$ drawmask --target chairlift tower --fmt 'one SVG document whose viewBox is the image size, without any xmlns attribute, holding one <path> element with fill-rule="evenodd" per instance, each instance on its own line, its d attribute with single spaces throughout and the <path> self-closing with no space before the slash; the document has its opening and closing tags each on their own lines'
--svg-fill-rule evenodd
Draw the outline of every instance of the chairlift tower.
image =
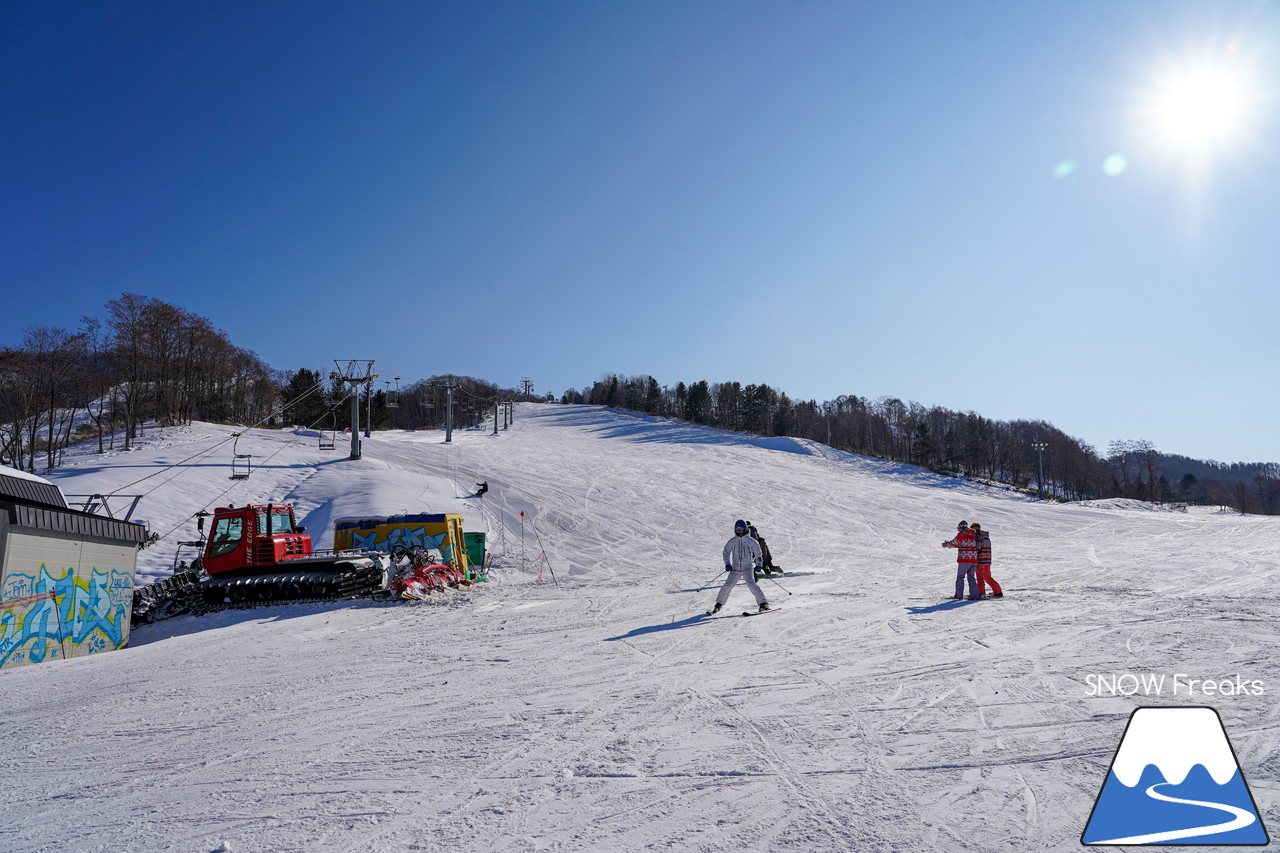
<svg viewBox="0 0 1280 853">
<path fill-rule="evenodd" d="M 1047 442 L 1038 442 L 1031 445 L 1038 452 L 1039 462 L 1039 499 L 1044 501 L 1044 478 L 1043 455 L 1044 450 L 1046 450 L 1048 446 Z"/>
<path fill-rule="evenodd" d="M 360 445 L 360 396 L 359 389 L 362 384 L 370 387 L 378 375 L 372 371 L 373 360 L 335 360 L 336 371 L 330 377 L 351 386 L 351 441 L 350 460 L 362 459 Z"/>
<path fill-rule="evenodd" d="M 445 443 L 452 443 L 453 419 L 453 389 L 454 385 L 452 380 L 448 380 L 446 384 L 446 430 Z"/>
</svg>

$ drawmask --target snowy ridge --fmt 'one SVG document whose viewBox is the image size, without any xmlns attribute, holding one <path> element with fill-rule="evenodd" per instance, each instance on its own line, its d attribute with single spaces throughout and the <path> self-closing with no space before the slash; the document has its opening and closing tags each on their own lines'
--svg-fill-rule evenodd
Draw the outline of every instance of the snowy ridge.
<svg viewBox="0 0 1280 853">
<path fill-rule="evenodd" d="M 1130 498 L 1107 498 L 1074 502 L 1073 506 L 1133 511 L 1154 512 L 1174 512 L 1175 510 L 1170 506 L 1142 501 Z"/>
<path fill-rule="evenodd" d="M 1134 715 L 1115 760 L 1113 770 L 1118 780 L 1128 787 L 1138 786 L 1147 765 L 1154 765 L 1168 782 L 1180 786 L 1195 765 L 1203 765 L 1217 784 L 1225 785 L 1237 771 L 1237 764 L 1217 713 L 1210 707 L 1139 709 Z"/>
</svg>

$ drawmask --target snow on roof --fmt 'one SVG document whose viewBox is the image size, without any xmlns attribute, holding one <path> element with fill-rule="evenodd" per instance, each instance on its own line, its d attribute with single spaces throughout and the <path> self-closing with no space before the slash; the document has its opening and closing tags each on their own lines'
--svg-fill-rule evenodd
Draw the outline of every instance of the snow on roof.
<svg viewBox="0 0 1280 853">
<path fill-rule="evenodd" d="M 54 485 L 50 481 L 33 474 L 13 468 L 5 466 L 0 466 L 0 476 L 5 476 L 46 485 Z"/>
<path fill-rule="evenodd" d="M 61 508 L 66 508 L 65 499 L 57 486 L 46 479 L 12 468 L 0 467 L 0 498 L 16 500 L 25 503 L 32 503 Z"/>
</svg>

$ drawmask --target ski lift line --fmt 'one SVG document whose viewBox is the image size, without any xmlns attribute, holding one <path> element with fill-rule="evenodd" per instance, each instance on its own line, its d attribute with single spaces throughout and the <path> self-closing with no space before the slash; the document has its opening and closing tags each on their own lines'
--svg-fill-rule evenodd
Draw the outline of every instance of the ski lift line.
<svg viewBox="0 0 1280 853">
<path fill-rule="evenodd" d="M 157 538 L 156 542 L 162 541 L 166 539 L 184 525 L 192 518 L 207 510 L 210 506 L 216 504 L 243 481 L 243 479 L 236 479 L 225 489 L 197 510 L 197 512 L 181 521 L 171 529 Z M 295 436 L 292 440 L 282 445 L 275 451 L 266 457 L 259 465 L 268 463 L 278 454 L 298 442 L 300 437 Z M 238 441 L 240 434 L 239 432 L 232 437 L 217 444 L 202 453 L 190 458 L 194 459 L 210 453 L 224 445 L 227 441 L 232 440 Z M 181 475 L 182 471 L 178 473 L 161 483 L 156 485 L 153 489 L 143 494 L 144 497 L 156 488 L 167 484 Z M 290 403 L 285 405 L 291 405 L 304 399 L 306 394 L 300 396 Z M 178 463 L 174 466 L 168 466 L 172 468 L 185 463 L 186 459 L 183 463 Z M 316 388 L 321 387 L 317 384 Z M 317 390 L 313 387 L 312 391 Z"/>
<path fill-rule="evenodd" d="M 198 509 L 196 513 L 189 517 L 182 520 L 173 528 L 157 538 L 156 542 L 162 541 L 175 532 L 189 521 L 189 518 L 194 517 L 219 501 L 243 481 L 243 479 L 236 479 L 224 490 Z M 268 463 L 277 455 L 287 448 L 291 447 L 299 441 L 301 437 L 295 436 L 292 440 L 280 446 L 277 450 L 265 457 L 259 466 Z M 232 437 L 217 444 L 192 459 L 197 458 L 202 455 L 206 455 L 221 447 L 229 440 L 233 440 L 238 441 L 240 434 L 239 432 Z M 143 497 L 163 485 L 167 485 L 184 472 L 180 471 L 177 474 L 158 484 L 150 490 L 144 493 Z M 285 405 L 291 405 L 304 399 L 306 394 L 300 396 L 290 403 Z M 319 383 L 315 388 L 311 389 L 313 391 L 320 387 Z"/>
<path fill-rule="evenodd" d="M 483 401 L 487 403 L 495 400 L 500 399 L 500 395 L 488 395 L 483 397 L 468 390 L 464 387 L 459 385 L 454 385 L 454 392 L 459 392 L 474 399 Z"/>
<path fill-rule="evenodd" d="M 222 447 L 227 443 L 237 440 L 240 433 L 236 433 L 211 447 L 188 458 L 164 467 L 126 485 L 118 488 L 103 496 L 110 497 L 169 470 L 183 466 Z M 282 415 L 285 409 L 299 402 L 323 387 L 322 383 L 318 382 L 294 399 L 283 404 L 253 425 L 245 428 L 255 428 L 269 420 L 278 413 Z M 148 496 L 158 485 L 143 494 Z"/>
<path fill-rule="evenodd" d="M 162 541 L 188 522 L 190 518 L 197 516 L 219 501 L 231 491 L 237 487 L 244 480 L 234 480 L 232 484 L 201 507 L 192 516 L 185 518 L 169 531 L 159 537 L 156 541 Z M 259 463 L 259 467 L 270 462 L 273 458 L 284 450 L 295 445 L 301 438 L 296 435 L 292 440 L 283 444 L 276 450 L 267 456 Z"/>
<path fill-rule="evenodd" d="M 318 450 L 333 450 L 336 446 L 336 415 L 338 407 L 354 396 L 349 392 L 343 396 L 332 401 L 325 399 L 329 405 L 326 412 L 309 425 L 305 429 L 318 429 L 321 434 L 318 444 Z M 332 430 L 333 436 L 326 442 L 323 434 L 326 428 L 317 426 L 325 419 L 331 419 L 335 422 Z"/>
</svg>

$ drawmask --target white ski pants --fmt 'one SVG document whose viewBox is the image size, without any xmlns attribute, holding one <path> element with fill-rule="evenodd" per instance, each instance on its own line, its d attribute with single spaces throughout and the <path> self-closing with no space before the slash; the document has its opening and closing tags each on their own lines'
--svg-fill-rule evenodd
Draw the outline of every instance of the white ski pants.
<svg viewBox="0 0 1280 853">
<path fill-rule="evenodd" d="M 766 601 L 766 597 L 755 580 L 753 570 L 749 569 L 744 571 L 734 570 L 727 572 L 728 577 L 717 594 L 716 603 L 722 606 L 726 603 L 734 586 L 741 581 L 745 583 L 755 598 L 758 606 Z"/>
</svg>

